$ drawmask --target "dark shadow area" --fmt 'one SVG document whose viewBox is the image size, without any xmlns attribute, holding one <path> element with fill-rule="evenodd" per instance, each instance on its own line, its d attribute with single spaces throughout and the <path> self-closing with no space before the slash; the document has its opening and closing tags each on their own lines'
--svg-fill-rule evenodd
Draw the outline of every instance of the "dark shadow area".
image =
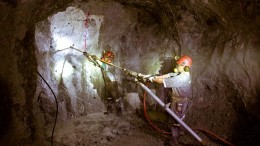
<svg viewBox="0 0 260 146">
<path fill-rule="evenodd" d="M 247 145 L 254 146 L 259 146 L 260 144 L 260 138 L 259 140 L 260 132 L 260 122 L 259 117 L 258 119 L 256 115 L 253 115 L 247 112 L 244 106 L 244 103 L 240 100 L 236 100 L 236 102 L 234 102 L 234 107 L 238 114 L 237 117 L 238 120 L 234 126 L 233 135 L 232 139 L 233 143 L 237 146 L 243 146 Z M 258 104 L 258 109 L 254 109 L 259 111 L 259 101 Z"/>
<path fill-rule="evenodd" d="M 0 80 L 0 138 L 6 134 L 7 132 L 8 134 L 8 128 L 9 130 L 12 121 L 11 112 L 12 103 L 10 99 L 10 90 L 9 90 L 7 82 L 1 79 Z"/>
</svg>

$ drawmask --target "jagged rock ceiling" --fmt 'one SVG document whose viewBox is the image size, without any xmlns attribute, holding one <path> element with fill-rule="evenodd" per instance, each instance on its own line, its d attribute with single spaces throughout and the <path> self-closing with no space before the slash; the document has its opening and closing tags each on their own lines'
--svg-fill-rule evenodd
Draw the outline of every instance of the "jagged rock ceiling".
<svg viewBox="0 0 260 146">
<path fill-rule="evenodd" d="M 46 130 L 44 126 L 48 124 L 53 124 L 55 115 L 55 104 L 51 93 L 46 85 L 37 75 L 36 71 L 42 73 L 56 93 L 62 93 L 58 96 L 60 106 L 59 121 L 105 111 L 107 103 L 102 100 L 103 92 L 103 86 L 102 75 L 98 68 L 89 69 L 92 63 L 84 61 L 84 56 L 77 52 L 61 52 L 54 52 L 68 46 L 64 42 L 60 48 L 54 35 L 70 37 L 73 45 L 78 48 L 84 48 L 84 21 L 89 14 L 89 34 L 89 39 L 97 38 L 93 41 L 88 40 L 85 50 L 100 57 L 102 52 L 109 46 L 111 51 L 115 52 L 116 58 L 114 63 L 129 69 L 146 74 L 156 74 L 170 72 L 173 67 L 172 61 L 174 55 L 189 54 L 193 60 L 192 74 L 193 94 L 193 101 L 187 116 L 186 122 L 193 127 L 202 127 L 216 132 L 236 145 L 259 145 L 259 81 L 260 77 L 259 70 L 259 1 L 237 1 L 233 0 L 222 2 L 218 1 L 194 0 L 175 1 L 171 0 L 149 0 L 87 1 L 81 0 L 69 1 L 64 0 L 50 1 L 16 0 L 0 2 L 0 23 L 1 29 L 0 40 L 1 70 L 0 74 L 1 92 L 1 141 L 7 145 L 34 145 L 38 143 L 48 144 L 49 140 L 45 135 Z M 119 70 L 111 69 L 114 73 L 127 97 L 142 97 L 142 93 L 135 83 L 128 78 Z M 65 58 L 74 70 L 73 75 L 70 79 L 63 79 L 62 86 L 58 86 L 61 80 L 52 72 L 59 72 L 55 67 L 55 63 L 59 62 L 59 58 Z M 193 144 L 194 140 L 184 137 L 183 141 L 187 144 Z M 132 111 L 129 105 L 125 112 Z M 158 91 L 158 87 L 152 87 L 153 91 Z M 91 70 L 84 73 L 84 69 Z M 101 19 L 102 23 L 96 23 Z M 71 21 L 76 19 L 81 21 Z"/>
</svg>

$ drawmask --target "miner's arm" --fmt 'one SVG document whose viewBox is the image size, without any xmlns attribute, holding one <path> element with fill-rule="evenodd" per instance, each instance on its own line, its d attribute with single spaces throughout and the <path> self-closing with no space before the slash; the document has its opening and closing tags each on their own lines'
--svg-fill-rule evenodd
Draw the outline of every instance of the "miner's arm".
<svg viewBox="0 0 260 146">
<path fill-rule="evenodd" d="M 177 75 L 177 73 L 167 73 L 169 74 L 165 74 L 160 76 L 153 76 L 148 79 L 152 82 L 163 84 L 161 83 L 163 83 L 163 79 L 173 77 Z"/>
</svg>

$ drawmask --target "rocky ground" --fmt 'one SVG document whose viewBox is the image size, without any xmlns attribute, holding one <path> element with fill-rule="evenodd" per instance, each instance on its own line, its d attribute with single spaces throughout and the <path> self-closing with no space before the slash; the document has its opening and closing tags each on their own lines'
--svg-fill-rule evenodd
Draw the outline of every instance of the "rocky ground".
<svg viewBox="0 0 260 146">
<path fill-rule="evenodd" d="M 56 146 L 123 146 L 170 146 L 170 137 L 167 135 L 163 135 L 153 129 L 144 118 L 137 116 L 133 114 L 124 114 L 120 116 L 117 116 L 113 114 L 95 113 L 85 116 L 76 118 L 62 122 L 57 123 L 54 134 L 53 139 L 53 145 Z M 179 144 L 183 146 L 197 146 L 202 145 L 186 132 L 186 134 L 181 136 L 179 140 Z M 207 146 L 220 146 L 224 144 L 219 141 L 217 141 L 207 136 L 200 131 L 196 131 L 198 135 L 202 138 L 207 141 Z M 47 125 L 46 128 L 48 140 L 50 143 L 53 125 Z"/>
<path fill-rule="evenodd" d="M 90 114 L 86 116 L 73 119 L 63 122 L 57 123 L 55 130 L 54 137 L 53 142 L 54 140 L 55 145 L 78 146 L 90 146 L 94 145 L 99 146 L 123 146 L 121 145 L 130 146 L 153 146 L 164 145 L 164 139 L 154 131 L 152 131 L 151 127 L 142 120 L 135 117 L 128 116 L 122 115 L 123 116 L 108 115 L 101 113 L 96 113 L 94 114 Z M 47 137 L 51 138 L 51 132 L 54 125 L 50 125 L 46 127 L 48 128 Z"/>
</svg>

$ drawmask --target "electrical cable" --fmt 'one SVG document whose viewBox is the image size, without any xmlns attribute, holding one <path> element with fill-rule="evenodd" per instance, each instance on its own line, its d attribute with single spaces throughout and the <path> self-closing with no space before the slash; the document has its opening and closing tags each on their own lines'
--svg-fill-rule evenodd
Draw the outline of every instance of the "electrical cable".
<svg viewBox="0 0 260 146">
<path fill-rule="evenodd" d="M 53 137 L 56 125 L 58 113 L 58 103 L 56 95 L 55 96 L 54 92 L 50 86 L 40 73 L 37 71 L 36 71 L 38 75 L 39 75 L 49 88 L 51 91 L 55 99 L 56 107 L 56 112 L 54 124 L 52 131 L 51 142 L 51 146 L 53 145 Z"/>
</svg>

